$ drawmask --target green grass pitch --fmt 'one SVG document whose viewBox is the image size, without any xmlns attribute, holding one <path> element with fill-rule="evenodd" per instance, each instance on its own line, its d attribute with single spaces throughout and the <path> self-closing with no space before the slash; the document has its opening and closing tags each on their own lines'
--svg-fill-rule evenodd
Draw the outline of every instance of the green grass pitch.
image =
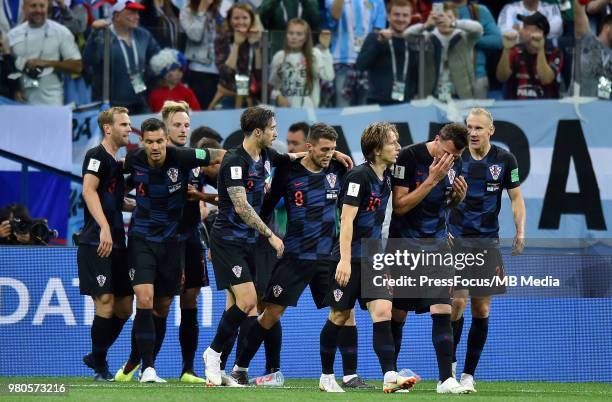
<svg viewBox="0 0 612 402">
<path fill-rule="evenodd" d="M 342 394 L 326 394 L 318 390 L 318 380 L 309 380 L 288 379 L 283 388 L 267 388 L 257 387 L 241 388 L 207 387 L 197 384 L 184 384 L 172 381 L 166 384 L 110 383 L 95 383 L 87 378 L 61 377 L 2 377 L 0 381 L 3 385 L 0 397 L 1 401 L 40 401 L 40 395 L 11 395 L 7 393 L 6 383 L 65 383 L 68 387 L 67 395 L 47 396 L 45 400 L 70 400 L 87 402 L 96 401 L 118 401 L 125 402 L 134 401 L 159 402 L 176 401 L 182 402 L 197 401 L 251 402 L 266 401 L 290 402 L 295 401 L 358 401 L 371 402 L 375 400 L 404 399 L 412 401 L 431 400 L 448 400 L 452 398 L 474 401 L 517 401 L 550 400 L 612 401 L 612 384 L 594 383 L 501 382 L 477 382 L 477 394 L 465 395 L 436 395 L 434 381 L 425 381 L 418 383 L 413 391 L 409 393 L 383 394 L 380 381 L 368 381 L 379 388 L 374 390 L 352 391 Z"/>
</svg>

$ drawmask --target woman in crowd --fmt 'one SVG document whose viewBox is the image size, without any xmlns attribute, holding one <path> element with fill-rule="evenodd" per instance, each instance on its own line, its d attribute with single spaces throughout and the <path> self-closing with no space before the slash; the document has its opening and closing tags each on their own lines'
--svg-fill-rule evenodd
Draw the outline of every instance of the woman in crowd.
<svg viewBox="0 0 612 402">
<path fill-rule="evenodd" d="M 215 39 L 215 54 L 216 64 L 219 71 L 219 82 L 215 96 L 208 109 L 212 109 L 222 99 L 228 96 L 235 97 L 235 107 L 240 108 L 245 100 L 250 107 L 259 96 L 261 84 L 261 71 L 262 61 L 260 43 L 262 29 L 261 24 L 249 4 L 239 3 L 232 6 L 228 11 L 223 33 Z"/>
<path fill-rule="evenodd" d="M 322 31 L 319 37 L 319 47 L 313 47 L 311 31 L 309 24 L 301 18 L 293 18 L 288 23 L 284 49 L 277 52 L 274 56 L 271 64 L 270 83 L 273 87 L 272 98 L 279 107 L 300 107 L 315 108 L 319 106 L 320 94 L 320 79 L 330 81 L 334 79 L 333 59 L 329 49 L 331 35 L 330 31 Z"/>
</svg>

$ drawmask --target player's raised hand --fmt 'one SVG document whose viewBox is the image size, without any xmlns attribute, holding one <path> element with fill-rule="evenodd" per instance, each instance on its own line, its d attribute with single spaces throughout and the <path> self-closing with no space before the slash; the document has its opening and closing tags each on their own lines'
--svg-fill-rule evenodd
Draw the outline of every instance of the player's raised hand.
<svg viewBox="0 0 612 402">
<path fill-rule="evenodd" d="M 520 235 L 517 233 L 514 238 L 513 241 L 512 250 L 511 255 L 515 256 L 523 253 L 524 248 L 525 246 L 525 242 L 524 235 Z"/>
<path fill-rule="evenodd" d="M 277 254 L 277 258 L 281 258 L 284 252 L 284 245 L 283 241 L 274 234 L 272 234 L 268 239 L 269 242 L 272 247 L 276 250 Z"/>
<path fill-rule="evenodd" d="M 100 232 L 100 243 L 97 252 L 99 256 L 104 258 L 109 257 L 112 251 L 113 243 L 112 235 L 111 234 L 110 229 L 107 225 L 106 227 L 102 228 Z"/>
<path fill-rule="evenodd" d="M 336 281 L 341 287 L 345 287 L 348 283 L 351 275 L 351 266 L 350 261 L 340 260 L 337 266 L 335 276 Z"/>
<path fill-rule="evenodd" d="M 436 185 L 439 182 L 444 179 L 451 167 L 454 161 L 453 155 L 446 154 L 440 158 L 435 157 L 432 163 L 429 168 L 429 178 L 430 176 Z"/>
</svg>

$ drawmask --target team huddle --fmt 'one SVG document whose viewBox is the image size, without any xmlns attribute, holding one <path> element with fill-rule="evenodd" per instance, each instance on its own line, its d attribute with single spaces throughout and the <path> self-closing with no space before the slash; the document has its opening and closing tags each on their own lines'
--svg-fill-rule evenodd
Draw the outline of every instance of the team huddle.
<svg viewBox="0 0 612 402">
<path fill-rule="evenodd" d="M 162 110 L 162 119 L 146 119 L 141 126 L 141 147 L 117 162 L 117 151 L 127 144 L 131 127 L 127 109 L 115 107 L 100 113 L 98 123 L 105 136 L 100 145 L 88 151 L 83 164 L 83 198 L 86 204 L 84 226 L 78 238 L 78 261 L 81 292 L 94 298 L 95 314 L 91 329 L 92 349 L 83 362 L 95 371 L 96 381 L 129 381 L 140 367 L 140 382 L 166 382 L 156 374 L 154 363 L 165 337 L 166 319 L 173 296 L 180 295 L 181 319 L 179 334 L 183 365 L 180 381 L 237 387 L 249 385 L 248 366 L 263 343 L 266 351 L 266 372 L 280 372 L 281 318 L 288 306 L 295 307 L 307 286 L 318 309 L 329 307 L 329 314 L 320 334 L 321 375 L 318 388 L 327 392 L 344 392 L 344 388 L 373 388 L 357 375 L 357 332 L 354 315 L 355 302 L 370 313 L 373 324 L 373 348 L 381 366 L 384 393 L 408 392 L 420 378 L 409 369 L 399 369 L 397 363 L 408 311 L 432 313 L 432 341 L 439 370 L 437 392 L 457 394 L 475 392 L 474 374 L 487 337 L 491 295 L 506 292 L 503 287 L 461 289 L 449 287 L 416 297 L 401 297 L 391 288 L 373 293 L 362 287 L 362 269 L 366 260 L 365 241 L 382 239 L 386 208 L 393 206 L 388 239 L 440 239 L 451 250 L 463 238 L 487 239 L 490 257 L 484 270 L 470 275 L 503 276 L 503 264 L 497 243 L 502 190 L 507 188 L 517 229 L 512 253 L 520 253 L 523 247 L 525 212 L 515 157 L 489 141 L 494 131 L 492 116 L 484 109 L 471 109 L 464 125 L 447 123 L 431 141 L 400 148 L 398 130 L 390 123 L 371 123 L 361 134 L 361 149 L 366 162 L 354 167 L 349 156 L 336 151 L 337 132 L 328 124 L 318 123 L 303 129 L 303 138 L 286 155 L 271 149 L 277 135 L 274 111 L 259 107 L 248 108 L 241 114 L 242 144 L 226 152 L 213 141 L 202 140 L 185 148 L 189 131 L 188 107 L 185 103 L 167 102 Z M 219 205 L 209 233 L 209 253 L 218 289 L 226 291 L 226 306 L 211 343 L 204 353 L 205 379 L 198 376 L 193 369 L 198 340 L 197 299 L 200 287 L 209 285 L 200 234 L 203 219 L 200 208 L 206 202 Z M 134 294 L 137 300 L 130 357 L 113 377 L 105 357 L 131 314 Z M 455 350 L 460 341 L 468 295 L 471 299 L 472 318 L 463 373 L 457 382 Z M 271 230 L 270 220 L 282 203 L 287 214 L 286 233 L 282 239 Z M 342 386 L 335 380 L 334 365 L 337 348 L 341 351 L 343 371 Z M 127 246 L 121 213 L 132 210 Z M 224 369 L 237 338 L 236 362 L 229 374 Z M 206 183 L 217 187 L 217 195 L 202 192 Z M 124 196 L 135 189 L 135 203 Z"/>
</svg>

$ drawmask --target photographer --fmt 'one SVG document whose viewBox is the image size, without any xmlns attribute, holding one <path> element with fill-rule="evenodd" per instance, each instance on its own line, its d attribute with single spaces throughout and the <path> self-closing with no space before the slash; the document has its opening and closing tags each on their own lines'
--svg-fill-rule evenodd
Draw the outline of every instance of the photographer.
<svg viewBox="0 0 612 402">
<path fill-rule="evenodd" d="M 0 245 L 46 245 L 49 239 L 57 236 L 56 232 L 49 230 L 45 219 L 34 219 L 30 217 L 27 207 L 19 204 L 12 204 L 0 209 Z"/>
<path fill-rule="evenodd" d="M 48 0 L 24 0 L 23 7 L 26 21 L 10 30 L 7 37 L 11 53 L 15 59 L 15 67 L 20 73 L 16 74 L 14 78 L 19 76 L 21 89 L 15 96 L 16 100 L 22 101 L 29 104 L 52 105 L 63 105 L 63 82 L 58 73 L 80 73 L 82 69 L 81 57 L 73 35 L 66 27 L 47 18 L 48 12 Z"/>
</svg>

